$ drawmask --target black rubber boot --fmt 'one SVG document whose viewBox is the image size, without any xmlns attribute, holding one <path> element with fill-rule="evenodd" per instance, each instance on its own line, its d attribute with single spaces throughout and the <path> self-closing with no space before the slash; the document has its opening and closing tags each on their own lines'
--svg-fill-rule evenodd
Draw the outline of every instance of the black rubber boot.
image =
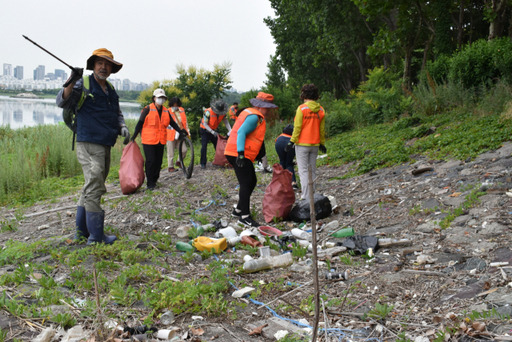
<svg viewBox="0 0 512 342">
<path fill-rule="evenodd" d="M 94 243 L 101 243 L 112 244 L 118 238 L 113 235 L 104 235 L 104 212 L 102 211 L 100 212 L 86 212 L 86 218 L 87 228 L 90 234 L 88 240 L 87 245 Z"/>
<path fill-rule="evenodd" d="M 78 241 L 83 238 L 88 238 L 90 234 L 89 233 L 87 229 L 86 220 L 86 214 L 85 207 L 81 206 L 77 206 L 76 219 L 76 225 L 75 240 Z"/>
</svg>

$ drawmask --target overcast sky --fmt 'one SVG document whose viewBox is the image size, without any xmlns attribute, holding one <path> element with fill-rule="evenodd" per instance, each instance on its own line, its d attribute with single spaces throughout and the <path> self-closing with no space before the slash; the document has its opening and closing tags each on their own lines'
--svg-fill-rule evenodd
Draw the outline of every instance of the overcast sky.
<svg viewBox="0 0 512 342">
<path fill-rule="evenodd" d="M 85 1 L 67 0 L 30 0 L 22 1 L 2 0 L 0 11 L 0 29 L 1 35 L 0 64 L 9 63 L 14 67 L 18 65 L 24 66 L 24 78 L 32 78 L 33 70 L 39 65 L 45 65 L 47 74 L 55 69 L 69 69 L 22 37 L 27 36 L 69 64 L 84 67 L 87 59 L 96 48 L 104 47 L 112 51 L 116 60 L 124 64 L 123 68 L 111 78 L 128 78 L 133 82 L 143 82 L 150 83 L 155 80 L 172 79 L 176 77 L 176 65 L 194 66 L 212 70 L 214 64 L 232 63 L 231 70 L 232 86 L 240 92 L 260 88 L 265 80 L 269 58 L 276 50 L 268 28 L 263 22 L 263 18 L 274 15 L 268 0 L 89 0 Z"/>
</svg>

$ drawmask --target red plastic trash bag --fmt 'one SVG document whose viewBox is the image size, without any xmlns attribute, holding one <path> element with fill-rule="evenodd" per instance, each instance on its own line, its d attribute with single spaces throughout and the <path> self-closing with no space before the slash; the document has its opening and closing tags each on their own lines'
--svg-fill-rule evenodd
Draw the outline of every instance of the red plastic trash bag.
<svg viewBox="0 0 512 342">
<path fill-rule="evenodd" d="M 267 223 L 271 222 L 275 219 L 279 220 L 283 220 L 287 218 L 295 202 L 295 194 L 292 185 L 292 173 L 288 170 L 284 169 L 279 163 L 273 164 L 273 177 L 265 192 L 263 199 L 263 212 L 264 218 Z"/>
<path fill-rule="evenodd" d="M 133 140 L 124 147 L 120 162 L 119 177 L 122 193 L 126 195 L 134 192 L 141 187 L 145 179 L 144 168 L 144 160 L 139 147 Z"/>
<path fill-rule="evenodd" d="M 220 135 L 218 135 L 217 138 L 216 150 L 214 159 L 212 163 L 214 165 L 223 166 L 221 167 L 231 166 L 226 157 L 224 154 L 228 138 Z"/>
</svg>

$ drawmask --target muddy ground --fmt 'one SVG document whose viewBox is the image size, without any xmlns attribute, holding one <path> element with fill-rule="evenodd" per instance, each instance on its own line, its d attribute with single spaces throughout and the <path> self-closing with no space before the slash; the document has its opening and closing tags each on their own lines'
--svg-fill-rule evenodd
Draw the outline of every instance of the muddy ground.
<svg viewBox="0 0 512 342">
<path fill-rule="evenodd" d="M 378 170 L 371 173 L 348 179 L 340 178 L 356 166 L 351 164 L 338 167 L 323 166 L 318 169 L 317 191 L 336 200 L 336 209 L 330 216 L 318 222 L 320 245 L 344 241 L 328 236 L 335 230 L 349 226 L 354 228 L 356 236 L 375 236 L 380 238 L 403 239 L 403 244 L 377 248 L 373 260 L 344 252 L 319 263 L 320 291 L 323 302 L 319 323 L 330 330 L 330 336 L 321 336 L 320 340 L 369 340 L 394 341 L 404 335 L 414 341 L 429 341 L 443 334 L 453 340 L 512 340 L 508 335 L 512 328 L 509 316 L 512 312 L 512 253 L 511 248 L 512 190 L 512 144 L 506 143 L 499 150 L 486 153 L 473 160 L 430 160 L 422 156 L 415 156 L 416 162 Z M 157 191 L 147 192 L 143 188 L 133 195 L 123 197 L 118 184 L 109 184 L 105 198 L 106 224 L 117 229 L 121 237 L 126 236 L 136 241 L 144 234 L 153 231 L 166 232 L 182 242 L 188 239 L 175 236 L 177 227 L 190 225 L 191 213 L 196 210 L 211 222 L 223 218 L 240 231 L 230 214 L 237 195 L 236 180 L 233 170 L 208 166 L 206 170 L 196 168 L 191 179 L 186 180 L 181 172 L 169 173 L 163 169 Z M 172 325 L 181 329 L 177 336 L 195 341 L 275 341 L 274 333 L 279 330 L 301 333 L 303 328 L 314 324 L 313 312 L 306 302 L 314 292 L 311 272 L 307 270 L 307 262 L 297 260 L 293 266 L 247 274 L 240 272 L 231 274 L 233 284 L 246 284 L 280 282 L 286 284 L 277 291 L 261 291 L 255 299 L 262 303 L 272 302 L 265 308 L 246 298 L 235 299 L 227 294 L 228 299 L 245 302 L 248 306 L 239 310 L 236 320 L 203 316 L 201 320 L 186 314 L 177 315 Z M 0 233 L 0 244 L 10 240 L 31 241 L 55 237 L 63 245 L 73 234 L 76 194 L 27 208 L 15 232 Z M 51 324 L 14 317 L 2 310 L 0 317 L 0 328 L 9 330 L 11 339 L 29 340 Z M 206 277 L 205 264 L 214 259 L 185 261 L 178 255 L 166 261 L 173 265 L 167 276 L 181 275 L 184 279 L 204 273 Z M 271 179 L 272 174 L 258 173 L 258 186 L 251 199 L 259 222 L 264 223 L 261 211 L 264 192 Z M 325 280 L 329 265 L 334 272 L 350 271 L 348 280 Z M 93 319 L 78 318 L 78 322 L 86 335 L 94 328 Z M 149 310 L 142 306 L 139 317 L 132 316 L 124 323 L 135 327 Z M 242 250 L 221 253 L 218 258 L 242 260 Z M 14 219 L 16 211 L 3 207 L 1 214 L 5 219 Z M 17 288 L 2 287 L 3 292 L 13 297 L 22 291 Z M 288 221 L 278 226 L 286 231 L 299 226 L 296 222 Z M 334 229 L 319 229 L 333 220 L 340 222 Z M 266 324 L 260 334 L 248 334 L 255 328 Z M 0 270 L 3 275 L 14 270 L 7 265 Z M 67 276 L 57 271 L 53 278 L 62 279 Z M 386 306 L 391 310 L 380 317 Z M 445 222 L 449 222 L 449 228 L 440 227 Z M 141 242 L 140 248 L 149 248 Z"/>
</svg>

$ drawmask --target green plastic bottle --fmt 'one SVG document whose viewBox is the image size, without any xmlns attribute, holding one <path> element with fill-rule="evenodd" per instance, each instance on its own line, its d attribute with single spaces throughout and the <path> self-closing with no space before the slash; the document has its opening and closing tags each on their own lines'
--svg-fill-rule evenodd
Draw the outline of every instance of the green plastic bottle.
<svg viewBox="0 0 512 342">
<path fill-rule="evenodd" d="M 332 234 L 331 236 L 338 238 L 340 238 L 352 236 L 354 235 L 354 231 L 352 227 L 346 227 Z"/>
<path fill-rule="evenodd" d="M 179 241 L 176 244 L 176 249 L 180 251 L 186 252 L 195 250 L 195 248 L 190 244 L 185 242 Z"/>
</svg>

